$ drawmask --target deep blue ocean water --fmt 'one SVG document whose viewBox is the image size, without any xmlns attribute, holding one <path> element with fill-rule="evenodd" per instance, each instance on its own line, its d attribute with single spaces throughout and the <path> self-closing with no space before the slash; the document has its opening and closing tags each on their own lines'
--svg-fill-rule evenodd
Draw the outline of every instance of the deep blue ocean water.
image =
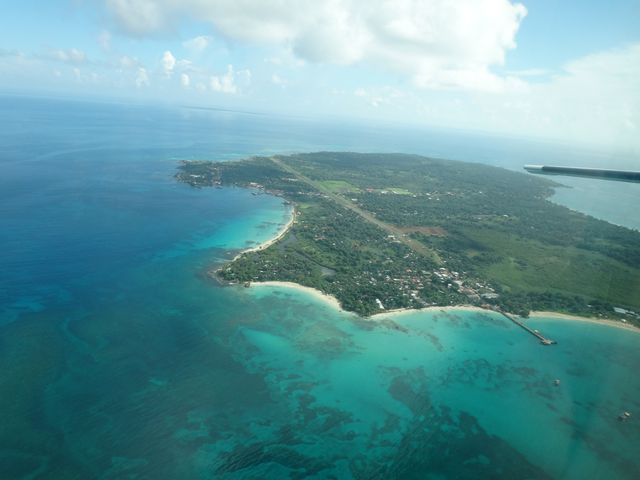
<svg viewBox="0 0 640 480">
<path fill-rule="evenodd" d="M 425 131 L 210 110 L 113 105 L 0 96 L 0 478 L 542 478 L 640 478 L 640 380 L 635 373 L 640 357 L 640 335 L 604 326 L 550 319 L 530 321 L 560 344 L 545 349 L 520 330 L 496 316 L 467 312 L 412 313 L 370 322 L 336 310 L 305 293 L 280 287 L 220 288 L 205 274 L 239 249 L 270 238 L 289 217 L 288 209 L 280 199 L 232 188 L 196 190 L 173 181 L 179 159 L 231 160 L 249 155 L 324 150 L 408 152 L 489 163 L 519 170 L 524 163 L 601 165 L 632 160 L 545 144 L 443 131 Z M 577 179 L 561 180 L 575 188 L 558 190 L 555 201 L 617 223 L 639 228 L 637 185 L 590 186 Z M 636 414 L 623 424 L 615 419 L 623 409 Z"/>
</svg>

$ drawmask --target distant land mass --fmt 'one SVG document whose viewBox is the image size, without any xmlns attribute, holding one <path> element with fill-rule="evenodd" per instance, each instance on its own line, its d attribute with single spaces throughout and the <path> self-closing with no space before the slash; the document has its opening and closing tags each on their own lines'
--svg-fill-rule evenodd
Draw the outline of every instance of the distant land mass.
<svg viewBox="0 0 640 480">
<path fill-rule="evenodd" d="M 228 186 L 255 188 L 255 194 L 269 193 L 280 196 L 293 205 L 295 219 L 287 231 L 268 246 L 243 253 L 217 271 L 217 276 L 224 282 L 246 284 L 251 282 L 284 281 L 311 287 L 336 298 L 344 309 L 365 316 L 397 309 L 415 309 L 433 306 L 470 305 L 499 309 L 526 317 L 530 311 L 552 311 L 592 317 L 615 318 L 640 326 L 640 233 L 576 212 L 547 200 L 560 185 L 549 180 L 486 165 L 400 154 L 372 154 L 323 152 L 284 156 L 258 157 L 233 162 L 185 161 L 180 164 L 176 178 L 195 187 Z"/>
</svg>

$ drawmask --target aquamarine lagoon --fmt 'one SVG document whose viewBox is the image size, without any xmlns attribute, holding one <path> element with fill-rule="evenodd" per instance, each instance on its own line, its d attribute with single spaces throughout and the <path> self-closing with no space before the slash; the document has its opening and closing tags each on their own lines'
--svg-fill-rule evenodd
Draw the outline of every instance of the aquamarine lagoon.
<svg viewBox="0 0 640 480">
<path fill-rule="evenodd" d="M 380 127 L 345 127 L 230 112 L 150 109 L 146 107 L 94 105 L 30 99 L 2 98 L 0 148 L 0 394 L 0 479 L 179 478 L 226 479 L 391 479 L 504 478 L 629 479 L 640 478 L 640 378 L 636 373 L 640 358 L 640 334 L 620 328 L 552 317 L 531 319 L 527 323 L 559 343 L 548 348 L 499 314 L 471 310 L 437 309 L 360 318 L 304 291 L 280 286 L 222 286 L 208 274 L 242 250 L 272 238 L 290 218 L 292 208 L 279 198 L 236 188 L 195 189 L 174 180 L 175 167 L 181 159 L 229 160 L 255 154 L 328 149 L 430 152 L 462 158 L 460 142 L 437 132 L 424 136 L 387 131 Z M 484 145 L 471 139 L 466 143 L 469 156 Z M 623 410 L 633 414 L 629 421 L 617 420 Z"/>
</svg>

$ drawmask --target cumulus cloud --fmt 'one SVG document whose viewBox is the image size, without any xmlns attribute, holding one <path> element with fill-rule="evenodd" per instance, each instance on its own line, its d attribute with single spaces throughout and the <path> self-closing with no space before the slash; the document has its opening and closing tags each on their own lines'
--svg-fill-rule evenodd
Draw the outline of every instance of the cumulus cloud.
<svg viewBox="0 0 640 480">
<path fill-rule="evenodd" d="M 118 61 L 118 68 L 125 70 L 135 69 L 141 66 L 140 62 L 137 58 L 131 57 L 127 55 L 122 55 Z"/>
<path fill-rule="evenodd" d="M 149 86 L 150 82 L 149 81 L 149 77 L 146 69 L 142 67 L 139 67 L 136 76 L 135 81 L 136 87 L 140 88 L 145 86 Z"/>
<path fill-rule="evenodd" d="M 184 73 L 182 73 L 180 77 L 180 80 L 182 87 L 187 88 L 190 86 L 190 78 L 188 74 Z"/>
<path fill-rule="evenodd" d="M 212 91 L 230 94 L 235 94 L 240 92 L 242 88 L 248 87 L 251 81 L 251 74 L 250 70 L 246 69 L 235 72 L 232 65 L 228 65 L 227 71 L 224 75 L 216 76 L 210 76 L 209 84 Z"/>
<path fill-rule="evenodd" d="M 441 124 L 521 135 L 551 138 L 568 142 L 591 144 L 610 147 L 631 149 L 640 153 L 640 90 L 637 85 L 640 74 L 640 43 L 623 48 L 591 54 L 567 63 L 564 67 L 554 74 L 548 73 L 526 90 L 505 92 L 500 95 L 476 92 L 462 97 L 462 101 L 455 103 L 451 99 L 433 92 L 423 98 L 410 98 L 403 111 L 416 111 L 424 107 L 425 117 Z"/>
<path fill-rule="evenodd" d="M 614 145 L 635 144 L 636 148 L 640 148 L 640 90 L 637 85 L 640 74 L 640 43 L 626 47 L 589 55 L 568 63 L 561 74 L 555 76 L 549 82 L 533 85 L 530 94 L 522 96 L 525 102 L 515 107 L 521 110 L 521 123 L 529 123 L 532 111 L 536 114 L 532 127 L 538 129 L 559 130 L 567 137 L 583 141 L 597 141 Z"/>
<path fill-rule="evenodd" d="M 164 53 L 161 60 L 162 70 L 163 68 L 164 73 L 167 77 L 171 76 L 176 65 L 176 59 L 171 52 L 167 50 Z"/>
<path fill-rule="evenodd" d="M 219 76 L 212 76 L 210 79 L 210 87 L 213 91 L 231 94 L 234 94 L 238 92 L 238 88 L 235 82 L 234 74 L 232 65 L 229 65 L 226 74 Z"/>
<path fill-rule="evenodd" d="M 298 0 L 282 0 L 278 2 L 265 2 L 261 0 L 221 0 L 210 2 L 202 0 L 108 0 L 107 4 L 114 17 L 124 29 L 134 34 L 148 34 L 165 28 L 172 18 L 187 15 L 210 22 L 218 32 L 229 40 L 260 45 L 273 45 L 294 53 L 300 59 L 311 62 L 348 65 L 362 62 L 406 74 L 419 86 L 433 88 L 458 87 L 483 90 L 498 90 L 520 86 L 518 79 L 500 77 L 491 71 L 491 67 L 504 64 L 507 50 L 515 48 L 515 36 L 526 13 L 524 5 L 505 0 L 355 0 L 335 0 L 319 2 L 302 2 Z"/>
<path fill-rule="evenodd" d="M 182 44 L 187 50 L 194 54 L 198 54 L 204 51 L 210 44 L 213 39 L 209 36 L 202 35 L 193 38 L 186 41 Z"/>
<path fill-rule="evenodd" d="M 78 65 L 86 62 L 87 58 L 86 54 L 82 51 L 76 48 L 72 48 L 67 50 L 59 49 L 51 50 L 48 55 L 49 58 L 58 61 L 66 63 L 74 64 Z"/>
</svg>

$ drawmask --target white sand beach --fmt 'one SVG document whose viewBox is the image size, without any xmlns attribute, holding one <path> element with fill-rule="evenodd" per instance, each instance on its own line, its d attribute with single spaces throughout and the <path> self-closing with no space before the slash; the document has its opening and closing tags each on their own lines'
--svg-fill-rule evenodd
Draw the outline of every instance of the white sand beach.
<svg viewBox="0 0 640 480">
<path fill-rule="evenodd" d="M 282 287 L 295 289 L 306 293 L 331 305 L 336 309 L 344 311 L 336 298 L 330 295 L 324 293 L 314 288 L 303 286 L 293 282 L 273 281 L 266 282 L 251 282 L 251 287 Z"/>
<path fill-rule="evenodd" d="M 408 314 L 423 313 L 431 313 L 457 311 L 474 311 L 480 313 L 498 313 L 491 310 L 485 309 L 477 306 L 469 305 L 461 305 L 457 306 L 434 306 L 417 309 L 406 308 L 383 311 L 366 318 L 367 320 L 376 321 L 381 320 L 387 317 L 394 317 Z M 542 311 L 530 312 L 529 318 L 543 318 L 552 320 L 556 319 L 565 320 L 579 321 L 608 326 L 623 329 L 640 333 L 640 329 L 631 324 L 609 319 L 601 319 L 593 317 L 582 317 L 556 312 Z M 292 282 L 274 281 L 266 282 L 252 282 L 251 287 L 258 287 L 262 286 L 292 288 L 306 293 L 329 304 L 338 310 L 345 311 L 341 306 L 339 302 L 334 296 L 324 293 L 317 289 L 297 284 Z"/>
<path fill-rule="evenodd" d="M 494 312 L 491 310 L 483 309 L 483 308 L 471 305 L 461 305 L 457 306 L 431 306 L 418 309 L 406 308 L 388 310 L 377 313 L 369 317 L 370 320 L 376 320 L 381 317 L 392 316 L 397 316 L 407 314 L 418 313 L 423 312 L 428 313 L 454 311 L 475 311 L 485 313 Z"/>
<path fill-rule="evenodd" d="M 530 318 L 540 318 L 568 320 L 584 322 L 608 326 L 623 329 L 640 333 L 640 328 L 637 327 L 631 324 L 620 321 L 608 319 L 604 319 L 593 317 L 584 317 L 555 312 L 545 311 L 535 311 L 530 313 Z"/>
<path fill-rule="evenodd" d="M 295 208 L 291 210 L 291 216 L 287 223 L 282 227 L 276 236 L 260 244 L 243 250 L 234 257 L 231 261 L 234 261 L 246 253 L 263 250 L 269 247 L 282 238 L 283 238 L 294 223 L 296 218 L 296 213 Z"/>
</svg>

